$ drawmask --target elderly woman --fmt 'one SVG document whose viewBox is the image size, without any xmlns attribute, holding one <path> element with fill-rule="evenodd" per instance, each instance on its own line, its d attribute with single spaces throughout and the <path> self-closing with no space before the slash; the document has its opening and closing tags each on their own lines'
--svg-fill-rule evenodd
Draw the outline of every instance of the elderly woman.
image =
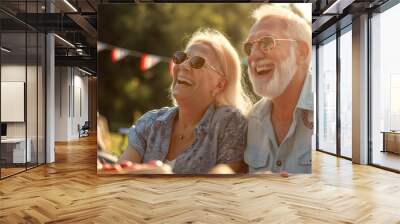
<svg viewBox="0 0 400 224">
<path fill-rule="evenodd" d="M 241 69 L 238 55 L 228 40 L 220 32 L 210 29 L 196 31 L 187 44 L 185 51 L 179 51 L 174 54 L 173 80 L 171 87 L 171 93 L 175 107 L 166 107 L 145 113 L 130 130 L 128 137 L 129 145 L 118 161 L 128 168 L 132 166 L 132 173 L 153 167 L 161 166 L 166 163 L 172 168 L 173 173 L 184 174 L 219 173 L 243 172 L 245 168 L 243 158 L 246 141 L 247 124 L 245 116 L 250 105 L 249 99 L 244 93 L 241 83 Z M 138 165 L 134 163 L 150 163 L 149 166 Z M 155 168 L 153 173 L 163 172 Z M 154 164 L 154 160 L 162 161 Z"/>
</svg>

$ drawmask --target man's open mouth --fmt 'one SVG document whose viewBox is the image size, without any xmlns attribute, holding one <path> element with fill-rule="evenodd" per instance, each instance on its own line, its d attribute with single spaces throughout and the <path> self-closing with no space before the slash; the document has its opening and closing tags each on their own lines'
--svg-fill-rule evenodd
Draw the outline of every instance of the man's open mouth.
<svg viewBox="0 0 400 224">
<path fill-rule="evenodd" d="M 257 65 L 255 69 L 257 75 L 267 75 L 271 74 L 274 68 L 274 66 L 272 65 Z"/>
</svg>

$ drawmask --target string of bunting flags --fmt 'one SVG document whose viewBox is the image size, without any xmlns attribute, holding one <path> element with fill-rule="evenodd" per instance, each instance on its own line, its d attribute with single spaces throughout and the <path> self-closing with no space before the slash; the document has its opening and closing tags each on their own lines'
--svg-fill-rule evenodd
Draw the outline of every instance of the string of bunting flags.
<svg viewBox="0 0 400 224">
<path fill-rule="evenodd" d="M 99 52 L 105 50 L 111 50 L 111 59 L 112 63 L 115 63 L 124 58 L 128 56 L 131 56 L 140 58 L 140 70 L 143 72 L 148 70 L 153 67 L 157 64 L 161 62 L 164 62 L 169 64 L 169 70 L 171 75 L 172 73 L 173 63 L 171 58 L 166 57 L 152 54 L 145 53 L 128 49 L 115 46 L 102 42 L 98 41 L 97 44 L 97 52 Z"/>
</svg>

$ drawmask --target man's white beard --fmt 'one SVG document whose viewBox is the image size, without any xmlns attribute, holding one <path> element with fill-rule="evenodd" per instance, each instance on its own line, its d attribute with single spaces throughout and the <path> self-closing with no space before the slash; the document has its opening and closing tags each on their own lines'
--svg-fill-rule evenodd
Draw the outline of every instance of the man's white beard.
<svg viewBox="0 0 400 224">
<path fill-rule="evenodd" d="M 294 54 L 294 50 L 292 47 L 290 51 L 290 56 L 285 60 L 281 62 L 277 65 L 275 63 L 275 69 L 272 78 L 266 83 L 261 81 L 253 80 L 251 75 L 250 78 L 251 82 L 255 92 L 257 95 L 271 99 L 273 99 L 282 94 L 286 89 L 293 77 L 297 69 L 296 59 Z"/>
</svg>

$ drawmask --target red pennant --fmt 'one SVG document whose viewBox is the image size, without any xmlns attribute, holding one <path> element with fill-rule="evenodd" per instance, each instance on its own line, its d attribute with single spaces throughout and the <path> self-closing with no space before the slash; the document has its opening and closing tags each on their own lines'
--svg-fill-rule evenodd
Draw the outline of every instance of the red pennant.
<svg viewBox="0 0 400 224">
<path fill-rule="evenodd" d="M 114 64 L 117 60 L 117 50 L 116 49 L 112 49 L 111 54 L 111 60 Z"/>
<path fill-rule="evenodd" d="M 141 71 L 143 71 L 143 72 L 149 69 L 155 65 L 159 62 L 161 58 L 160 57 L 155 55 L 143 54 L 141 58 L 140 67 Z"/>
<path fill-rule="evenodd" d="M 111 61 L 114 63 L 122 59 L 128 55 L 129 55 L 129 51 L 121 48 L 113 48 L 111 54 Z"/>
</svg>

